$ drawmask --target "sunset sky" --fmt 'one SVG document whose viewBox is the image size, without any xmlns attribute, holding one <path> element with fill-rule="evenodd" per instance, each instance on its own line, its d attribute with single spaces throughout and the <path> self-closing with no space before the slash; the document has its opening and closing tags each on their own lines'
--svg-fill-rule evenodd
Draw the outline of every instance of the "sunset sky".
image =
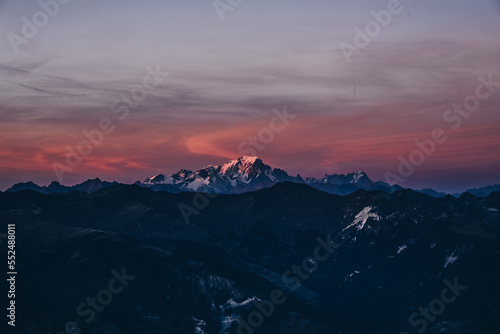
<svg viewBox="0 0 500 334">
<path fill-rule="evenodd" d="M 38 1 L 0 0 L 0 191 L 18 182 L 33 181 L 42 185 L 58 179 L 53 168 L 54 163 L 66 165 L 67 146 L 73 149 L 85 138 L 83 132 L 98 128 L 103 119 L 111 120 L 114 130 L 103 135 L 101 144 L 97 146 L 63 177 L 64 184 L 71 185 L 95 177 L 129 183 L 161 173 L 173 173 L 182 168 L 194 170 L 207 165 L 221 164 L 242 155 L 238 149 L 243 141 L 267 128 L 277 108 L 295 116 L 257 155 L 266 163 L 304 177 L 363 170 L 374 180 L 384 180 L 385 171 L 397 172 L 400 156 L 407 158 L 417 147 L 414 140 L 431 139 L 434 128 L 442 128 L 448 137 L 401 185 L 406 187 L 427 188 L 453 192 L 500 182 L 500 87 L 479 103 L 479 108 L 454 129 L 442 118 L 446 111 L 476 92 L 480 76 L 500 83 L 500 1 L 486 0 L 401 0 L 401 9 L 348 64 L 340 47 L 342 42 L 354 45 L 355 27 L 362 28 L 375 18 L 369 13 L 388 9 L 389 0 L 245 0 L 220 18 L 211 0 L 162 1 L 158 0 L 75 0 L 63 5 L 29 38 L 23 37 L 24 20 L 43 19 Z M 149 71 L 160 68 L 160 83 L 121 120 L 115 101 L 141 87 Z M 21 44 L 13 42 L 14 35 L 25 39 Z"/>
</svg>

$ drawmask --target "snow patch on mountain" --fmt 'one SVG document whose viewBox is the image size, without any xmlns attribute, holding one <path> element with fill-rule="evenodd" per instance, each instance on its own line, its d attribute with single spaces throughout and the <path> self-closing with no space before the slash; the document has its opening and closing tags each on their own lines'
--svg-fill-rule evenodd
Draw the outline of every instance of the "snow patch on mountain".
<svg viewBox="0 0 500 334">
<path fill-rule="evenodd" d="M 256 301 L 260 302 L 261 300 L 258 298 L 254 296 L 254 297 L 249 298 L 239 303 L 237 302 L 233 299 L 232 298 L 228 299 L 224 305 L 224 307 L 225 309 L 227 305 L 228 308 L 236 308 L 244 306 L 254 301 Z"/>
<path fill-rule="evenodd" d="M 407 248 L 407 245 L 404 245 L 400 246 L 396 254 L 399 254 Z"/>
<path fill-rule="evenodd" d="M 363 177 L 367 175 L 363 172 L 361 171 L 357 171 L 359 172 L 353 174 L 352 178 L 354 178 L 349 182 L 352 183 L 356 183 Z"/>
<path fill-rule="evenodd" d="M 277 178 L 276 177 L 272 175 L 272 172 L 268 170 L 268 172 L 267 170 L 264 174 L 270 179 L 274 182 L 279 182 Z"/>
<path fill-rule="evenodd" d="M 146 185 L 165 184 L 175 184 L 175 180 L 170 176 L 164 176 L 163 174 L 159 174 L 147 179 L 142 183 Z"/>
<path fill-rule="evenodd" d="M 445 259 L 445 262 L 443 268 L 445 269 L 450 265 L 454 263 L 454 262 L 458 260 L 458 253 L 456 256 L 455 252 L 454 252 Z"/>
<path fill-rule="evenodd" d="M 204 185 L 209 185 L 210 183 L 210 179 L 205 179 L 201 178 L 197 177 L 199 178 L 195 178 L 185 187 L 192 190 L 196 190 Z"/>
<path fill-rule="evenodd" d="M 206 326 L 207 328 L 207 323 L 203 320 L 197 319 L 193 317 L 192 319 L 195 323 L 194 328 L 194 333 L 197 334 L 205 334 Z"/>
<path fill-rule="evenodd" d="M 238 166 L 239 165 L 241 166 L 240 170 L 245 170 L 255 164 L 257 160 L 261 160 L 257 157 L 244 156 L 235 160 L 232 160 L 225 164 L 221 166 L 220 173 L 225 174 L 232 169 Z"/>
<path fill-rule="evenodd" d="M 226 330 L 230 328 L 231 327 L 233 323 L 238 322 L 239 316 L 236 314 L 232 314 L 228 316 L 221 317 L 221 328 L 220 333 L 226 333 Z"/>
<path fill-rule="evenodd" d="M 404 251 L 406 249 L 407 249 L 408 246 L 406 245 L 407 244 L 403 245 L 399 247 L 397 252 L 396 253 L 396 254 L 388 256 L 388 258 L 392 259 L 397 255 Z"/>
<path fill-rule="evenodd" d="M 342 230 L 343 232 L 351 227 L 356 226 L 358 231 L 364 228 L 365 225 L 369 218 L 373 218 L 374 220 L 378 221 L 382 218 L 375 213 L 371 213 L 372 207 L 371 206 L 367 207 L 366 207 L 360 212 L 355 216 L 355 219 L 352 224 L 349 225 Z"/>
</svg>

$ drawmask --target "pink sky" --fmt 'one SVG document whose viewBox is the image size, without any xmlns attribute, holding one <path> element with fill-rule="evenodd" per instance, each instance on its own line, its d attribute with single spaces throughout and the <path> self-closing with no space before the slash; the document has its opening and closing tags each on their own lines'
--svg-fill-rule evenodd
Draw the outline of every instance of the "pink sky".
<svg viewBox="0 0 500 334">
<path fill-rule="evenodd" d="M 239 6 L 222 22 L 210 6 L 150 2 L 147 7 L 128 0 L 119 6 L 111 2 L 89 6 L 75 3 L 63 8 L 18 54 L 14 53 L 8 38 L 0 39 L 0 191 L 17 182 L 32 181 L 46 185 L 57 178 L 52 166 L 55 161 L 64 165 L 67 145 L 74 149 L 85 138 L 81 131 L 95 129 L 103 118 L 110 118 L 116 127 L 80 164 L 64 175 L 64 184 L 74 184 L 93 177 L 124 182 L 139 181 L 158 173 L 173 173 L 182 168 L 195 170 L 210 164 L 220 164 L 240 156 L 239 144 L 268 126 L 274 114 L 271 110 L 287 108 L 296 117 L 258 153 L 265 163 L 305 177 L 362 170 L 375 180 L 383 179 L 385 171 L 397 171 L 400 155 L 407 158 L 416 147 L 414 141 L 429 138 L 434 128 L 442 128 L 449 138 L 401 185 L 411 187 L 455 191 L 499 182 L 500 87 L 455 131 L 442 117 L 446 110 L 475 92 L 479 76 L 491 76 L 495 82 L 500 82 L 499 6 L 494 1 L 482 0 L 473 4 L 461 1 L 451 6 L 446 2 L 401 2 L 404 9 L 348 64 L 339 47 L 342 42 L 353 43 L 355 26 L 362 27 L 373 18 L 369 13 L 387 8 L 387 1 L 312 2 L 307 5 L 258 1 Z M 122 121 L 112 109 L 113 102 L 143 83 L 147 66 L 161 68 L 161 83 Z M 39 9 L 37 5 L 8 0 L 0 2 L 0 27 L 3 31 L 20 33 L 21 17 L 31 15 Z"/>
</svg>

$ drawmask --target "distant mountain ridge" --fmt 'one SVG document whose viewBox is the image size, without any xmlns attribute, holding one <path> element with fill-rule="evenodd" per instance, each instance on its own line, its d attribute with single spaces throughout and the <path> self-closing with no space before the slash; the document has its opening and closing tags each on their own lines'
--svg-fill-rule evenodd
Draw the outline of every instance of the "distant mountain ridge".
<svg viewBox="0 0 500 334">
<path fill-rule="evenodd" d="M 488 197 L 491 193 L 496 192 L 500 192 L 500 184 L 495 184 L 497 185 L 491 185 L 479 188 L 475 188 L 469 189 L 465 192 L 473 195 L 477 197 Z M 462 194 L 452 194 L 457 197 L 461 195 Z"/>
<path fill-rule="evenodd" d="M 102 181 L 98 178 L 90 179 L 80 184 L 72 186 L 65 186 L 54 180 L 49 186 L 40 186 L 30 181 L 23 183 L 18 183 L 13 186 L 4 192 L 14 192 L 24 190 L 32 190 L 37 191 L 41 193 L 47 194 L 54 193 L 68 193 L 74 191 L 79 191 L 89 193 L 109 187 L 118 184 L 116 181 L 112 182 Z"/>
<path fill-rule="evenodd" d="M 321 178 L 308 177 L 304 178 L 299 174 L 295 176 L 290 175 L 284 170 L 267 165 L 258 157 L 244 156 L 218 166 L 210 165 L 194 171 L 182 169 L 176 173 L 168 175 L 164 174 L 158 174 L 142 182 L 138 181 L 134 184 L 156 191 L 167 191 L 172 193 L 187 192 L 200 192 L 226 194 L 238 194 L 270 187 L 278 183 L 287 182 L 306 184 L 316 189 L 329 193 L 339 195 L 347 195 L 361 189 L 369 191 L 375 190 L 382 191 L 390 194 L 403 188 L 397 185 L 392 186 L 382 181 L 372 181 L 365 172 L 361 171 L 345 174 L 326 174 Z M 65 186 L 56 181 L 52 182 L 49 186 L 40 186 L 32 182 L 18 183 L 5 191 L 10 192 L 31 189 L 45 194 L 56 193 L 67 193 L 73 191 L 79 191 L 90 193 L 119 183 L 103 181 L 97 178 L 72 186 Z M 486 197 L 496 191 L 500 191 L 500 185 L 493 185 L 482 188 L 466 190 L 476 197 Z M 423 189 L 415 191 L 439 198 L 448 194 L 430 189 Z M 460 197 L 461 193 L 454 193 L 453 196 Z"/>
</svg>

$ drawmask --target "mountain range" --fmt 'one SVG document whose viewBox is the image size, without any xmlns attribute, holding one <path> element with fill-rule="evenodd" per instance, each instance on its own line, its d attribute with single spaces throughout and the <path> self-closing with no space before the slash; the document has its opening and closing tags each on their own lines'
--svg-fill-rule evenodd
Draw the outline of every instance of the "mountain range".
<svg viewBox="0 0 500 334">
<path fill-rule="evenodd" d="M 317 189 L 340 195 L 351 193 L 359 189 L 370 190 L 381 190 L 389 193 L 403 188 L 398 186 L 392 187 L 388 184 L 380 181 L 374 182 L 365 173 L 361 171 L 345 175 L 341 174 L 326 175 L 320 179 L 309 177 L 305 179 L 299 175 L 293 176 L 289 175 L 286 171 L 266 165 L 260 158 L 244 156 L 219 166 L 208 166 L 194 172 L 183 169 L 177 173 L 166 176 L 162 173 L 137 184 L 148 187 L 154 190 L 166 190 L 171 192 L 192 191 L 211 193 L 234 194 L 263 189 L 282 182 L 290 182 L 307 184 Z"/>
<path fill-rule="evenodd" d="M 397 185 L 391 185 L 382 181 L 372 181 L 365 172 L 361 171 L 346 174 L 326 174 L 321 178 L 308 177 L 304 178 L 299 174 L 295 176 L 290 175 L 284 170 L 267 165 L 258 157 L 244 156 L 224 164 L 216 166 L 210 165 L 195 171 L 183 169 L 171 175 L 159 174 L 140 182 L 138 180 L 135 184 L 156 191 L 165 191 L 177 193 L 186 191 L 225 194 L 238 194 L 270 187 L 278 183 L 287 182 L 306 184 L 314 188 L 331 194 L 346 195 L 361 189 L 369 191 L 376 190 L 391 193 L 404 188 Z M 80 191 L 88 193 L 115 185 L 118 182 L 106 182 L 97 178 L 72 186 L 65 186 L 56 181 L 52 182 L 49 186 L 39 186 L 32 182 L 18 183 L 5 191 L 9 192 L 29 189 L 44 193 L 67 193 L 73 191 Z M 500 191 L 500 184 L 476 189 L 466 190 L 477 197 L 487 197 L 492 191 Z M 448 194 L 429 189 L 422 189 L 417 191 L 435 197 L 443 197 Z M 462 193 L 454 193 L 453 196 L 459 197 Z"/>
<path fill-rule="evenodd" d="M 82 192 L 89 193 L 102 189 L 106 188 L 110 186 L 118 184 L 117 182 L 112 182 L 102 181 L 98 178 L 94 179 L 90 179 L 80 184 L 72 186 L 65 186 L 54 180 L 49 186 L 40 186 L 30 181 L 22 183 L 18 183 L 9 188 L 4 192 L 14 192 L 24 190 L 33 190 L 42 193 L 46 194 L 55 193 L 68 193 L 74 191 L 78 191 Z"/>
</svg>

